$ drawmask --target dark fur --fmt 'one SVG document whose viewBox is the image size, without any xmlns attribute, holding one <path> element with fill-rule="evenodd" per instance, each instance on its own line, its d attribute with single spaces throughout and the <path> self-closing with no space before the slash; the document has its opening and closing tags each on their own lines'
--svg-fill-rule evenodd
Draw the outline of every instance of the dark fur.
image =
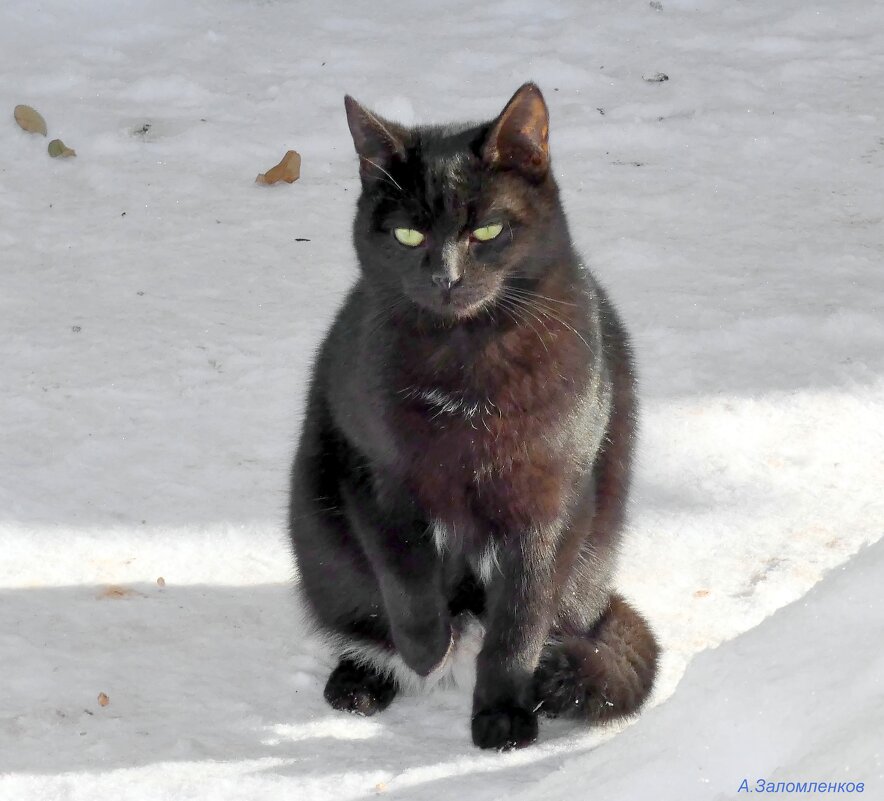
<svg viewBox="0 0 884 801">
<path fill-rule="evenodd" d="M 381 120 L 348 98 L 347 109 L 364 183 L 354 225 L 354 241 L 362 272 L 317 356 L 292 477 L 290 532 L 298 563 L 302 594 L 317 625 L 344 646 L 363 643 L 400 656 L 417 674 L 426 675 L 444 660 L 463 614 L 479 615 L 487 628 L 477 666 L 472 731 L 477 746 L 501 748 L 524 745 L 537 738 L 536 709 L 602 721 L 636 712 L 651 691 L 658 649 L 646 622 L 609 587 L 629 488 L 636 414 L 632 363 L 626 335 L 610 302 L 574 252 L 548 160 L 546 107 L 536 86 L 521 88 L 496 120 L 476 127 L 409 129 Z M 325 696 L 334 707 L 369 714 L 384 708 L 394 697 L 396 685 L 379 667 L 345 658 L 329 679 Z M 406 248 L 390 235 L 394 227 L 418 228 L 427 235 L 422 247 Z M 502 221 L 505 230 L 492 242 L 476 242 L 469 232 L 491 219 Z M 478 579 L 478 565 L 490 542 L 496 548 L 497 564 L 486 584 Z M 435 521 L 445 524 L 446 548 L 438 552 L 431 533 Z"/>
</svg>

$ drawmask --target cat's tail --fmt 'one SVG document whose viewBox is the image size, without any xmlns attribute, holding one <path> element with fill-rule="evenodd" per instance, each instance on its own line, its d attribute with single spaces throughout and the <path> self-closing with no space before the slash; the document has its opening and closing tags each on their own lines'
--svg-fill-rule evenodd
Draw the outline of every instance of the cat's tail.
<svg viewBox="0 0 884 801">
<path fill-rule="evenodd" d="M 653 633 L 644 618 L 617 594 L 612 594 L 607 607 L 598 622 L 584 635 L 562 634 L 554 635 L 544 647 L 535 676 L 536 697 L 542 713 L 580 718 L 595 723 L 605 722 L 637 712 L 648 697 L 655 678 L 659 649 Z"/>
</svg>

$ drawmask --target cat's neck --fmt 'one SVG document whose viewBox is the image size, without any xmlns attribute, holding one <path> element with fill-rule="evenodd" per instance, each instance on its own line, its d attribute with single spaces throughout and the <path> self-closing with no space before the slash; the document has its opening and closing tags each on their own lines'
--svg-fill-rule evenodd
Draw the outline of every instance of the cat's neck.
<svg viewBox="0 0 884 801">
<path fill-rule="evenodd" d="M 563 269 L 545 272 L 543 280 L 518 288 L 493 307 L 465 321 L 446 322 L 420 309 L 393 308 L 386 320 L 384 341 L 387 369 L 398 391 L 406 393 L 463 393 L 465 397 L 498 397 L 505 386 L 510 394 L 518 379 L 540 382 L 566 380 L 565 376 L 582 375 L 580 367 L 591 359 L 589 335 L 586 329 L 590 299 L 576 266 L 565 265 Z"/>
</svg>

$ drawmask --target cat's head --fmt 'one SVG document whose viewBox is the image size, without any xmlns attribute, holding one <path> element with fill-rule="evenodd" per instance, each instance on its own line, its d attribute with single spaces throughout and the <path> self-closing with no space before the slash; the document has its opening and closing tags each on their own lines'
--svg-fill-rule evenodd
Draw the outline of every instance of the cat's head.
<svg viewBox="0 0 884 801">
<path fill-rule="evenodd" d="M 519 89 L 496 119 L 480 125 L 406 127 L 380 118 L 348 96 L 345 101 L 348 121 L 359 159 L 362 190 L 354 226 L 354 240 L 365 280 L 388 299 L 409 302 L 451 321 L 470 319 L 498 302 L 508 286 L 535 283 L 569 248 L 567 229 L 550 167 L 547 108 L 539 88 L 530 82 Z"/>
</svg>

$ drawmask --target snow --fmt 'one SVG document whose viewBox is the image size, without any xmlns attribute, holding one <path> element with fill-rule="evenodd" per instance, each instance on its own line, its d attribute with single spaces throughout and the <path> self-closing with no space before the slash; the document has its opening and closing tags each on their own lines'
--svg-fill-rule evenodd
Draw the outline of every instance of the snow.
<svg viewBox="0 0 884 801">
<path fill-rule="evenodd" d="M 877 798 L 884 783 L 882 724 L 884 716 L 884 605 L 880 601 L 881 578 L 884 573 L 884 542 L 879 542 L 846 565 L 836 570 L 801 599 L 725 645 L 696 656 L 671 701 L 648 712 L 642 721 L 602 747 L 570 760 L 544 783 L 544 798 L 564 798 L 588 776 L 604 790 L 604 798 L 709 799 L 716 801 L 737 797 L 743 780 L 753 790 L 763 785 L 794 782 L 835 784 L 863 782 L 869 797 Z M 708 699 L 714 699 L 714 719 L 698 719 L 697 709 L 712 711 Z M 514 801 L 539 797 L 533 789 L 513 797 Z M 799 797 L 825 797 L 812 792 Z"/>
<path fill-rule="evenodd" d="M 9 116 L 0 126 L 0 365 L 0 554 L 0 799 L 264 798 L 285 794 L 307 799 L 565 797 L 633 798 L 735 798 L 741 778 L 858 780 L 881 787 L 881 547 L 859 550 L 884 534 L 884 241 L 883 8 L 873 1 L 664 0 L 661 11 L 644 2 L 533 2 L 367 3 L 210 2 L 9 0 L 0 6 L 0 102 Z M 594 730 L 545 721 L 536 747 L 505 755 L 480 753 L 468 743 L 469 688 L 399 699 L 380 717 L 363 721 L 331 712 L 320 695 L 331 659 L 298 620 L 284 530 L 287 469 L 300 421 L 305 376 L 316 345 L 356 271 L 348 233 L 359 180 L 341 103 L 344 93 L 405 122 L 488 118 L 529 78 L 539 81 L 551 108 L 551 149 L 576 242 L 619 306 L 634 336 L 642 381 L 643 421 L 638 476 L 619 584 L 653 622 L 666 649 L 653 708 L 630 725 Z M 16 103 L 33 104 L 78 158 L 48 159 L 45 138 L 24 134 L 11 119 Z M 292 186 L 258 187 L 252 182 L 291 147 L 303 155 L 302 178 Z"/>
</svg>

